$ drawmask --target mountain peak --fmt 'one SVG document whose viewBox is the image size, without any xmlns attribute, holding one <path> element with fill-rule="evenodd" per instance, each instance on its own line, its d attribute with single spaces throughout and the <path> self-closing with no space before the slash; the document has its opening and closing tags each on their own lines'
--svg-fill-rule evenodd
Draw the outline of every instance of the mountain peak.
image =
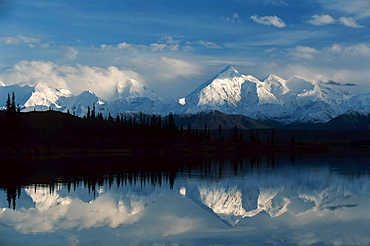
<svg viewBox="0 0 370 246">
<path fill-rule="evenodd" d="M 230 65 L 228 66 L 221 71 L 217 76 L 217 78 L 227 78 L 240 77 L 241 75 L 238 71 L 233 65 Z"/>
<path fill-rule="evenodd" d="M 142 84 L 136 80 L 131 78 L 128 78 L 124 81 L 119 81 L 117 84 L 117 97 L 120 98 L 125 98 L 142 97 L 155 98 L 155 96 L 153 92 L 147 88 Z"/>
<path fill-rule="evenodd" d="M 279 81 L 283 79 L 278 76 L 274 74 L 270 74 L 265 80 L 278 80 Z"/>
</svg>

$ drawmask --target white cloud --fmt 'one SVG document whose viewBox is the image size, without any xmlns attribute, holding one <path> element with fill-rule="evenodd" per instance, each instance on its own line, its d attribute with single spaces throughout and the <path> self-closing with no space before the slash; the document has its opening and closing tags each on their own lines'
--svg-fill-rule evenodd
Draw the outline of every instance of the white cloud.
<svg viewBox="0 0 370 246">
<path fill-rule="evenodd" d="M 233 23 L 238 22 L 238 23 L 242 23 L 242 19 L 240 17 L 238 13 L 234 13 L 231 17 L 226 17 L 224 18 L 225 20 Z"/>
<path fill-rule="evenodd" d="M 26 191 L 35 204 L 35 208 L 25 209 L 14 211 L 6 209 L 1 215 L 1 222 L 11 226 L 14 225 L 15 229 L 20 232 L 25 234 L 32 233 L 50 233 L 59 230 L 76 228 L 80 230 L 97 227 L 106 227 L 115 228 L 122 224 L 131 224 L 140 219 L 139 213 L 145 208 L 139 200 L 136 207 L 132 208 L 133 203 L 121 201 L 115 194 L 102 194 L 94 200 L 89 203 L 84 202 L 79 199 L 72 199 L 69 197 L 62 197 L 56 192 L 51 192 L 46 188 L 39 188 L 36 190 L 29 188 Z"/>
<path fill-rule="evenodd" d="M 309 23 L 313 25 L 320 26 L 332 24 L 337 22 L 338 21 L 331 16 L 327 14 L 324 15 L 313 15 L 310 20 L 306 21 Z M 359 28 L 363 27 L 354 19 L 350 17 L 340 17 L 339 19 L 339 23 L 345 26 L 355 28 Z"/>
<path fill-rule="evenodd" d="M 172 80 L 180 76 L 190 76 L 196 74 L 198 74 L 199 70 L 197 66 L 184 60 L 162 56 L 158 58 L 152 58 L 148 60 L 137 60 L 135 61 L 138 66 L 143 67 L 147 70 L 152 72 L 147 73 L 150 77 L 150 73 L 151 74 L 159 79 L 166 79 L 166 81 L 161 80 L 163 84 L 164 82 Z"/>
<path fill-rule="evenodd" d="M 350 0 L 352 1 L 346 0 L 319 0 L 319 1 L 324 8 L 324 9 L 333 10 L 338 10 L 349 15 L 353 15 L 357 17 L 358 18 L 365 18 L 370 17 L 370 1 L 368 0 Z"/>
<path fill-rule="evenodd" d="M 128 78 L 132 78 L 142 82 L 141 76 L 131 70 L 122 70 L 115 66 L 105 67 L 96 67 L 79 65 L 75 66 L 63 65 L 58 65 L 52 62 L 30 61 L 22 61 L 5 70 L 0 71 L 0 80 L 9 85 L 15 84 L 28 85 L 32 86 L 42 82 L 59 89 L 61 88 L 70 90 L 74 94 L 78 94 L 86 90 L 90 90 L 100 97 L 106 100 L 112 99 L 116 90 L 117 82 L 126 80 Z"/>
<path fill-rule="evenodd" d="M 196 83 L 198 80 L 189 80 L 195 75 L 200 74 L 201 68 L 194 63 L 189 62 L 185 60 L 166 56 L 144 55 L 139 54 L 129 58 L 130 69 L 121 69 L 116 66 L 103 67 L 80 65 L 73 66 L 67 65 L 59 65 L 53 62 L 31 61 L 24 61 L 17 63 L 11 67 L 0 71 L 0 81 L 2 81 L 7 85 L 17 84 L 34 86 L 39 83 L 45 83 L 54 88 L 70 90 L 73 94 L 77 95 L 86 90 L 91 90 L 98 96 L 105 100 L 110 100 L 114 99 L 118 82 L 127 80 L 129 78 L 135 79 L 160 95 L 169 95 L 175 98 L 188 94 L 183 92 L 184 90 L 195 89 L 188 83 L 192 82 Z"/>
<path fill-rule="evenodd" d="M 279 0 L 278 1 L 274 1 L 273 0 L 272 5 L 279 6 L 289 6 L 285 1 Z"/>
<path fill-rule="evenodd" d="M 310 20 L 306 21 L 309 23 L 313 25 L 326 25 L 335 23 L 337 21 L 334 18 L 327 14 L 323 15 L 313 15 Z"/>
<path fill-rule="evenodd" d="M 348 27 L 359 28 L 364 27 L 359 24 L 359 22 L 358 24 L 356 20 L 350 17 L 341 17 L 339 20 L 339 22 L 343 25 L 347 26 Z"/>
<path fill-rule="evenodd" d="M 41 48 L 49 48 L 50 46 L 50 45 L 45 43 L 41 43 L 41 40 L 37 38 L 29 37 L 21 35 L 19 35 L 15 37 L 0 37 L 0 42 L 11 45 L 22 44 L 28 44 L 29 47 L 32 48 L 36 47 L 36 45 Z"/>
<path fill-rule="evenodd" d="M 202 46 L 208 49 L 218 49 L 222 48 L 222 47 L 213 42 L 209 41 L 201 40 L 193 42 L 189 42 L 183 43 L 179 40 L 173 38 L 169 36 L 165 36 L 158 40 L 157 42 L 146 45 L 147 44 L 132 44 L 124 42 L 113 45 L 101 44 L 99 49 L 106 50 L 117 49 L 130 51 L 133 52 L 152 52 L 175 51 L 184 50 L 186 51 L 192 48 L 193 44 L 194 45 Z"/>
<path fill-rule="evenodd" d="M 116 46 L 120 49 L 126 49 L 132 47 L 132 45 L 125 42 L 121 42 L 123 43 L 120 43 Z"/>
<path fill-rule="evenodd" d="M 260 64 L 254 68 L 254 72 L 262 74 L 266 77 L 266 71 L 276 74 L 283 77 L 288 78 L 293 75 L 297 75 L 313 81 L 327 81 L 331 80 L 345 84 L 357 84 L 358 86 L 351 88 L 346 88 L 356 93 L 366 93 L 370 92 L 370 88 L 368 84 L 368 79 L 370 76 L 370 72 L 367 65 L 370 64 L 370 44 L 362 43 L 352 45 L 334 44 L 326 47 L 318 48 L 303 46 L 296 46 L 295 48 L 282 50 L 280 49 L 275 49 L 265 54 L 270 56 L 270 60 L 276 63 Z M 278 59 L 273 58 L 278 57 Z"/>
<path fill-rule="evenodd" d="M 180 46 L 180 41 L 173 38 L 169 36 L 165 36 L 158 40 L 157 42 L 146 45 L 144 44 L 130 44 L 125 42 L 119 43 L 117 45 L 113 45 L 101 44 L 99 48 L 103 50 L 118 49 L 135 51 L 150 51 L 154 52 L 165 51 L 175 51 L 179 50 Z"/>
<path fill-rule="evenodd" d="M 31 44 L 40 43 L 40 39 L 18 35 L 20 36 L 12 37 L 1 37 L 0 40 L 6 44 L 17 44 L 22 43 Z"/>
<path fill-rule="evenodd" d="M 286 25 L 282 19 L 281 19 L 276 16 L 267 16 L 259 17 L 256 15 L 249 17 L 256 22 L 256 23 L 266 25 L 271 25 L 280 28 L 285 27 Z"/>
<path fill-rule="evenodd" d="M 68 46 L 63 46 L 62 48 L 63 56 L 63 60 L 72 60 L 76 59 L 78 54 L 78 50 L 75 48 Z"/>
<path fill-rule="evenodd" d="M 355 66 L 359 67 L 360 64 L 364 64 L 361 66 L 366 66 L 370 60 L 370 44 L 361 43 L 356 45 L 348 46 L 344 46 L 340 44 L 334 44 L 330 46 L 320 49 L 316 49 L 311 47 L 303 46 L 297 46 L 294 48 L 288 50 L 288 55 L 295 59 L 298 58 L 312 59 L 316 59 L 316 64 L 320 64 L 327 63 L 333 66 L 342 66 L 344 67 Z"/>
<path fill-rule="evenodd" d="M 302 46 L 298 46 L 291 50 L 291 51 L 290 55 L 294 57 L 294 58 L 298 58 L 313 59 L 315 55 L 319 53 L 318 50 L 315 49 L 310 47 Z"/>
<path fill-rule="evenodd" d="M 164 36 L 166 37 L 162 37 L 157 43 L 153 43 L 148 46 L 151 51 L 160 51 L 167 50 L 174 51 L 178 50 L 180 45 L 180 41 L 178 40 L 176 40 L 169 36 Z"/>
<path fill-rule="evenodd" d="M 223 48 L 215 43 L 208 41 L 201 40 L 196 42 L 195 43 L 195 44 L 206 47 L 206 48 L 211 49 L 221 49 Z"/>
</svg>

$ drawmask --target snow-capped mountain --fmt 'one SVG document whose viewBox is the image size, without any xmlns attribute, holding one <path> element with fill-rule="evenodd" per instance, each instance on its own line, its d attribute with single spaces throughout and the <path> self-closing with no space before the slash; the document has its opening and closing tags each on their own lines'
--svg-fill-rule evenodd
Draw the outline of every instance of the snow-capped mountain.
<svg viewBox="0 0 370 246">
<path fill-rule="evenodd" d="M 85 91 L 78 95 L 74 95 L 68 90 L 61 88 L 52 88 L 44 83 L 40 83 L 35 86 L 26 86 L 15 85 L 7 86 L 1 81 L 0 88 L 0 98 L 4 98 L 0 103 L 0 107 L 5 107 L 7 94 L 15 93 L 17 102 L 23 111 L 53 109 L 65 112 L 69 111 L 79 116 L 86 116 L 87 108 L 95 107 L 96 113 L 101 113 L 105 116 L 129 112 L 140 112 L 148 114 L 157 114 L 166 115 L 171 112 L 177 114 L 196 114 L 200 112 L 216 110 L 228 114 L 237 114 L 247 116 L 259 120 L 273 120 L 285 124 L 310 123 L 325 123 L 349 110 L 358 110 L 362 112 L 370 112 L 370 94 L 358 95 L 353 96 L 349 91 L 349 87 L 333 82 L 312 82 L 300 77 L 294 76 L 286 80 L 272 74 L 262 81 L 250 75 L 243 75 L 232 66 L 228 66 L 213 78 L 202 84 L 187 96 L 180 100 L 181 104 L 170 98 L 162 98 L 155 95 L 155 93 L 136 80 L 128 78 L 124 81 L 118 81 L 114 90 L 111 94 L 115 95 L 113 100 L 106 101 L 98 97 L 91 91 Z"/>
<path fill-rule="evenodd" d="M 50 109 L 56 110 L 64 112 L 69 112 L 81 117 L 85 116 L 90 106 L 90 109 L 95 108 L 96 113 L 102 113 L 105 117 L 109 114 L 114 115 L 126 112 L 137 112 L 161 114 L 167 114 L 176 111 L 179 104 L 170 98 L 162 98 L 155 95 L 154 93 L 139 82 L 133 79 L 128 79 L 125 81 L 118 81 L 117 84 L 115 94 L 116 99 L 112 101 L 106 101 L 100 98 L 92 91 L 84 91 L 78 95 L 73 95 L 69 90 L 53 88 L 43 83 L 32 86 L 25 85 L 25 86 L 16 85 L 6 86 L 4 83 L 0 88 L 0 98 L 5 99 L 0 103 L 0 107 L 5 108 L 8 93 L 10 96 L 14 92 L 16 99 L 16 103 L 18 103 L 22 111 L 26 112 L 35 110 L 40 111 Z"/>
<path fill-rule="evenodd" d="M 128 98 L 145 97 L 151 99 L 157 98 L 156 97 L 154 93 L 154 92 L 149 89 L 139 82 L 133 79 L 129 78 L 125 81 L 119 81 L 117 84 L 116 99 L 123 98 Z"/>
<path fill-rule="evenodd" d="M 23 105 L 24 107 L 29 109 L 33 107 L 37 107 L 39 109 L 50 107 L 52 107 L 58 109 L 63 107 L 63 105 L 60 105 L 58 101 L 60 97 L 68 97 L 72 96 L 72 94 L 69 90 L 52 88 L 47 85 L 43 83 L 40 83 L 33 87 L 33 90 L 31 95 L 28 99 Z"/>
<path fill-rule="evenodd" d="M 344 90 L 337 85 L 321 82 L 313 83 L 298 77 L 293 77 L 288 80 L 285 80 L 275 75 L 270 75 L 263 82 L 250 75 L 241 75 L 233 66 L 229 66 L 222 71 L 215 77 L 203 84 L 191 93 L 185 98 L 184 113 L 194 113 L 200 110 L 218 110 L 225 113 L 231 114 L 240 114 L 263 120 L 268 119 L 276 120 L 286 124 L 297 122 L 326 122 L 338 115 L 342 112 L 340 104 L 350 98 L 350 93 Z"/>
</svg>

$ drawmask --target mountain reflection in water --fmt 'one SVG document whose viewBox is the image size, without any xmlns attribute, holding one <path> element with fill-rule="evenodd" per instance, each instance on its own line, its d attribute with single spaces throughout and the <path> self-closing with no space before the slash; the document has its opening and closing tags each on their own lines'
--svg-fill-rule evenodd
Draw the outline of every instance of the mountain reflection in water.
<svg viewBox="0 0 370 246">
<path fill-rule="evenodd" d="M 56 174 L 48 178 L 41 175 L 21 181 L 1 183 L 0 196 L 0 245 L 169 245 L 173 244 L 190 245 L 370 245 L 370 168 L 368 158 L 356 159 L 346 158 L 298 158 L 293 162 L 288 158 L 272 158 L 245 160 L 213 160 L 197 165 L 180 166 L 177 170 L 125 171 L 104 173 L 94 165 L 94 171 L 83 172 L 76 176 L 63 177 Z"/>
</svg>

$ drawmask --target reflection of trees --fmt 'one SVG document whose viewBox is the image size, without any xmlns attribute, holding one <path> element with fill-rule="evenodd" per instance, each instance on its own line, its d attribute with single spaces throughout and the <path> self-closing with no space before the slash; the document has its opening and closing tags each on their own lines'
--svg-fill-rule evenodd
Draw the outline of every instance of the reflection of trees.
<svg viewBox="0 0 370 246">
<path fill-rule="evenodd" d="M 8 207 L 9 208 L 15 209 L 16 207 L 16 199 L 20 199 L 19 198 L 21 194 L 21 186 L 12 185 L 8 185 L 10 186 L 4 188 L 5 191 L 7 195 Z"/>
<path fill-rule="evenodd" d="M 164 172 L 125 172 L 125 173 L 98 175 L 90 175 L 74 178 L 58 178 L 55 182 L 46 184 L 33 184 L 25 185 L 3 184 L 0 189 L 3 189 L 7 196 L 8 208 L 16 209 L 16 202 L 20 197 L 22 188 L 32 186 L 37 190 L 40 187 L 48 187 L 50 194 L 54 192 L 58 187 L 63 186 L 67 188 L 68 192 L 75 191 L 78 187 L 83 187 L 88 190 L 89 194 L 93 194 L 95 196 L 100 187 L 107 185 L 111 190 L 113 184 L 117 185 L 117 189 L 121 186 L 134 185 L 140 184 L 141 188 L 148 186 L 154 186 L 152 187 L 167 185 L 172 189 L 174 184 L 176 173 Z"/>
<path fill-rule="evenodd" d="M 66 160 L 59 160 L 42 162 L 38 161 L 34 163 L 28 161 L 26 165 L 15 162 L 7 165 L 7 172 L 0 172 L 0 189 L 5 190 L 8 207 L 15 209 L 16 205 L 16 200 L 20 198 L 22 188 L 27 187 L 48 187 L 51 193 L 61 186 L 66 187 L 68 192 L 75 191 L 80 187 L 84 187 L 87 191 L 95 196 L 99 189 L 104 186 L 111 189 L 113 185 L 120 187 L 132 185 L 138 185 L 143 188 L 148 186 L 159 187 L 169 187 L 173 189 L 176 177 L 195 178 L 205 179 L 215 181 L 254 173 L 266 170 L 276 170 L 288 165 L 288 168 L 299 168 L 294 157 L 288 155 L 286 156 L 277 156 L 255 157 L 247 159 L 202 159 L 192 158 L 174 162 L 174 155 L 166 158 L 161 157 L 139 158 L 128 157 L 123 159 L 122 157 L 116 158 L 99 157 L 81 159 L 81 158 L 72 159 L 66 163 Z M 337 168 L 333 170 L 340 175 L 344 175 L 353 179 L 357 179 L 370 174 L 370 168 L 361 167 L 350 169 Z"/>
<path fill-rule="evenodd" d="M 32 186 L 36 188 L 40 186 L 49 188 L 51 193 L 60 185 L 66 187 L 68 192 L 74 191 L 79 187 L 84 187 L 95 196 L 100 187 L 105 186 L 111 188 L 113 184 L 119 186 L 138 184 L 142 187 L 150 186 L 157 187 L 168 186 L 172 189 L 177 176 L 187 173 L 191 175 L 193 169 L 204 178 L 208 179 L 216 177 L 223 178 L 227 174 L 231 173 L 238 175 L 246 170 L 258 168 L 260 164 L 260 158 L 246 159 L 220 159 L 212 160 L 191 158 L 191 160 L 174 161 L 174 157 L 169 157 L 165 158 L 161 157 L 141 158 L 102 158 L 84 159 L 78 158 L 67 161 L 55 160 L 37 161 L 34 163 L 28 160 L 26 164 L 19 162 L 15 162 L 10 165 L 10 170 L 5 173 L 0 173 L 0 189 L 3 189 L 7 195 L 8 207 L 15 209 L 17 200 L 21 193 L 21 188 Z"/>
</svg>

